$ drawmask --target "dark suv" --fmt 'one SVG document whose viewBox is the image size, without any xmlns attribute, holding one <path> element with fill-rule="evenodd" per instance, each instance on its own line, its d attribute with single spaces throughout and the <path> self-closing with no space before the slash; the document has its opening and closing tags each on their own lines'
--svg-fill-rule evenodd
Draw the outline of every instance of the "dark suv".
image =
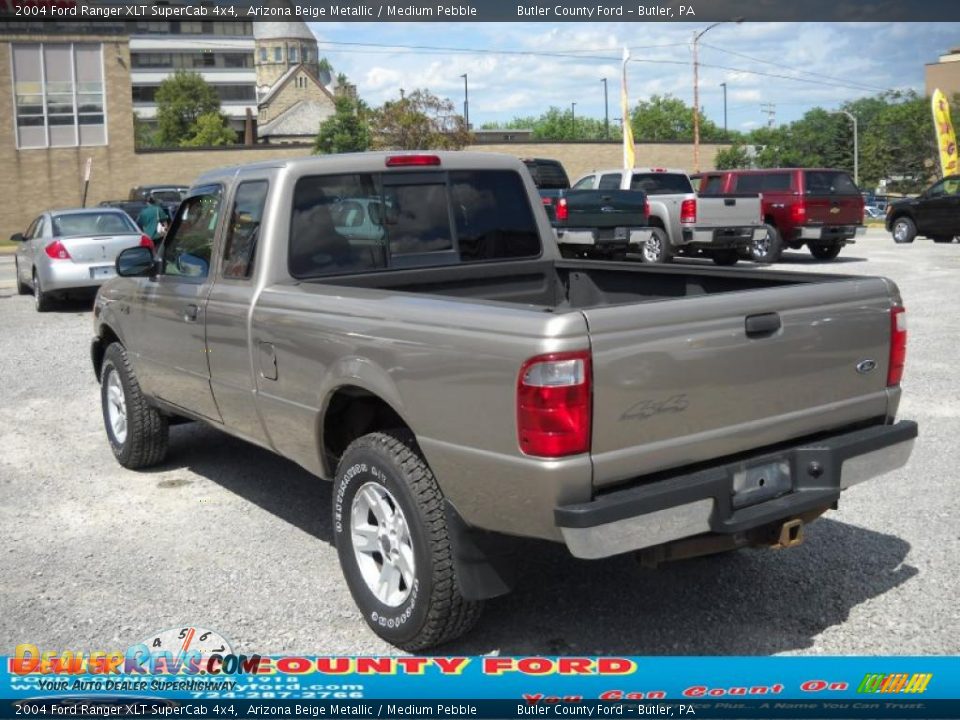
<svg viewBox="0 0 960 720">
<path fill-rule="evenodd" d="M 929 188 L 920 197 L 900 200 L 889 203 L 886 209 L 886 227 L 891 233 L 895 242 L 899 244 L 912 243 L 917 235 L 927 237 L 938 243 L 949 243 L 960 234 L 960 175 L 953 175 L 942 179 Z"/>
</svg>

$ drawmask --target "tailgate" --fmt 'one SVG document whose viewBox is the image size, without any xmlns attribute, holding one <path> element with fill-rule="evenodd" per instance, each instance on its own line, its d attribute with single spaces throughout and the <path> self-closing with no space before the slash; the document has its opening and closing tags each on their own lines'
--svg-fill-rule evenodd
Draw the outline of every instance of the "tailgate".
<svg viewBox="0 0 960 720">
<path fill-rule="evenodd" d="M 576 190 L 566 192 L 563 197 L 567 200 L 568 219 L 562 227 L 575 228 L 596 228 L 641 227 L 648 225 L 645 211 L 646 199 L 644 193 L 626 190 Z"/>
<path fill-rule="evenodd" d="M 837 171 L 805 171 L 804 177 L 806 216 L 806 224 L 821 225 L 859 225 L 863 223 L 863 200 L 853 182 L 846 173 Z"/>
<path fill-rule="evenodd" d="M 661 470 L 719 458 L 886 415 L 891 295 L 886 281 L 877 277 L 745 291 L 648 303 L 641 309 L 631 305 L 584 310 L 591 336 L 594 394 L 592 444 L 595 486 L 603 486 Z M 773 313 L 779 315 L 780 329 L 746 335 L 746 317 Z M 858 372 L 858 365 L 867 359 L 876 362 L 873 371 Z"/>
<path fill-rule="evenodd" d="M 757 226 L 762 224 L 762 217 L 760 196 L 755 195 L 727 195 L 709 197 L 697 196 L 697 227 L 734 227 Z"/>
</svg>

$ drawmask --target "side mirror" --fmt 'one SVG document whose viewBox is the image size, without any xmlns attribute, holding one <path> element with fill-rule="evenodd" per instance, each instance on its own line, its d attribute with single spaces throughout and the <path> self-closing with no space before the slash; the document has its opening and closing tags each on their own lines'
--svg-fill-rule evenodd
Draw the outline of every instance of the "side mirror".
<svg viewBox="0 0 960 720">
<path fill-rule="evenodd" d="M 25 240 L 24 234 L 19 232 L 11 235 L 9 239 L 13 242 L 24 242 Z"/>
<path fill-rule="evenodd" d="M 118 256 L 116 262 L 116 271 L 118 276 L 125 277 L 149 277 L 154 275 L 156 271 L 156 265 L 152 251 L 146 247 L 139 246 L 123 250 Z"/>
</svg>

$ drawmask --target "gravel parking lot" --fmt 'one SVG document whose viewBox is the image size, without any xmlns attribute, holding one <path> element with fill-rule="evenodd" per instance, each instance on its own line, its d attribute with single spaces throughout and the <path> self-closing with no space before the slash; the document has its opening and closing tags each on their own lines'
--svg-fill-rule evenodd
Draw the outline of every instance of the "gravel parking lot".
<svg viewBox="0 0 960 720">
<path fill-rule="evenodd" d="M 332 541 L 329 485 L 270 453 L 195 424 L 173 427 L 169 458 L 160 468 L 136 474 L 114 462 L 102 428 L 98 390 L 87 355 L 92 322 L 88 304 L 74 303 L 41 317 L 13 286 L 13 256 L 0 256 L 0 343 L 4 382 L 0 388 L 0 548 L 4 570 L 0 593 L 0 653 L 24 641 L 55 649 L 103 650 L 138 642 L 153 631 L 191 623 L 218 630 L 242 652 L 342 654 L 396 653 L 366 628 L 342 579 Z M 805 252 L 788 253 L 780 268 L 889 276 L 899 284 L 908 309 L 910 338 L 901 417 L 919 420 L 922 432 L 909 466 L 846 492 L 839 508 L 808 528 L 806 543 L 789 551 L 747 551 L 644 570 L 627 556 L 593 563 L 573 560 L 560 545 L 525 543 L 518 589 L 511 595 L 490 602 L 476 631 L 442 652 L 521 654 L 943 654 L 960 652 L 960 525 L 960 495 L 954 475 L 960 463 L 960 394 L 956 370 L 960 351 L 960 247 L 920 240 L 909 246 L 895 246 L 887 234 L 875 229 L 833 263 L 816 262 Z"/>
</svg>

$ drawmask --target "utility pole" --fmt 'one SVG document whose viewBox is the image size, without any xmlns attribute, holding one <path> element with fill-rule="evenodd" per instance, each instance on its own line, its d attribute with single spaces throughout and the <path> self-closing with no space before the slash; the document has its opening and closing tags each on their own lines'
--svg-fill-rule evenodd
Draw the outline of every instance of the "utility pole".
<svg viewBox="0 0 960 720">
<path fill-rule="evenodd" d="M 694 92 L 693 122 L 694 126 L 694 168 L 695 172 L 700 172 L 700 123 L 699 92 L 699 39 L 710 30 L 719 25 L 729 22 L 733 22 L 737 24 L 744 22 L 742 16 L 729 21 L 721 21 L 713 23 L 700 32 L 693 31 L 693 58 Z"/>
<path fill-rule="evenodd" d="M 464 104 L 464 116 L 466 128 L 469 132 L 470 127 L 469 116 L 469 108 L 468 85 L 468 78 L 466 72 L 460 76 L 464 79 L 464 91 L 465 95 Z"/>
<path fill-rule="evenodd" d="M 858 121 L 856 116 L 852 113 L 846 110 L 840 110 L 835 112 L 835 114 L 844 114 L 851 120 L 853 125 L 854 143 L 854 180 L 856 185 L 859 186 L 859 160 L 858 137 Z"/>
<path fill-rule="evenodd" d="M 760 110 L 768 115 L 768 127 L 771 128 L 775 127 L 776 105 L 773 103 L 763 103 Z"/>
<path fill-rule="evenodd" d="M 603 83 L 604 91 L 605 115 L 605 121 L 604 125 L 605 129 L 605 138 L 609 140 L 609 116 L 608 93 L 608 89 L 607 78 L 602 78 L 601 81 Z"/>
<path fill-rule="evenodd" d="M 575 110 L 576 102 L 571 102 L 571 115 L 572 135 L 572 139 L 575 140 L 576 138 Z"/>
<path fill-rule="evenodd" d="M 724 82 L 720 84 L 723 89 L 724 122 L 724 138 L 727 139 L 728 137 L 727 107 L 727 84 L 728 83 Z"/>
</svg>

